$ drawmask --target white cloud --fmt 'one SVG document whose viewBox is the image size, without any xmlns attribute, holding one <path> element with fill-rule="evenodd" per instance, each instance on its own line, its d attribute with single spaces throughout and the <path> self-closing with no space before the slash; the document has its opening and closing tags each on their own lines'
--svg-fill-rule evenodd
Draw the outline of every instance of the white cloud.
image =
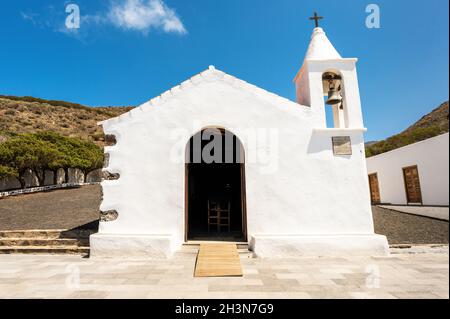
<svg viewBox="0 0 450 319">
<path fill-rule="evenodd" d="M 183 24 L 178 16 L 173 9 L 169 8 L 162 0 L 122 0 L 120 1 L 113 1 L 110 7 L 107 18 L 108 18 L 109 22 L 118 27 L 129 30 L 136 30 L 146 34 L 153 29 L 161 29 L 166 32 L 171 33 L 185 34 L 187 32 Z"/>
<path fill-rule="evenodd" d="M 36 25 L 36 22 L 33 14 L 29 14 L 22 12 L 20 12 L 21 17 L 25 20 L 29 21 L 34 25 Z"/>
<path fill-rule="evenodd" d="M 56 32 L 60 33 L 80 39 L 86 39 L 92 37 L 93 31 L 100 27 L 114 26 L 121 29 L 140 32 L 145 35 L 154 30 L 161 30 L 167 33 L 187 34 L 187 32 L 181 20 L 174 10 L 168 7 L 163 0 L 110 0 L 109 5 L 105 11 L 92 14 L 86 13 L 81 6 L 81 21 L 79 29 L 68 29 L 65 25 L 65 21 L 67 17 L 65 10 L 57 10 L 52 7 L 46 7 L 42 14 L 20 12 L 22 19 L 31 23 L 36 27 L 46 29 L 51 29 Z"/>
</svg>

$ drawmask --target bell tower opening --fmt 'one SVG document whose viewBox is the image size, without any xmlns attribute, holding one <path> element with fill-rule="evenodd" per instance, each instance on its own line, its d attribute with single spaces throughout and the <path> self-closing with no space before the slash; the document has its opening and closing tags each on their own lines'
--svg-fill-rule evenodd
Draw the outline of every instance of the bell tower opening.
<svg viewBox="0 0 450 319">
<path fill-rule="evenodd" d="M 203 241 L 207 240 L 218 241 L 230 241 L 239 242 L 247 240 L 246 227 L 245 175 L 244 150 L 242 144 L 234 134 L 224 129 L 210 128 L 201 131 L 191 138 L 186 148 L 186 222 L 186 241 L 193 240 Z"/>
<path fill-rule="evenodd" d="M 343 87 L 343 81 L 342 77 L 339 72 L 331 71 L 327 71 L 322 76 L 322 81 L 324 97 L 326 118 L 327 128 L 342 128 L 346 127 L 344 110 L 345 106 L 345 99 Z"/>
<path fill-rule="evenodd" d="M 316 26 L 313 31 L 309 45 L 302 65 L 294 80 L 296 91 L 297 103 L 310 107 L 328 118 L 326 122 L 325 119 L 319 124 L 321 128 L 341 128 L 364 129 L 364 127 L 356 68 L 357 58 L 343 58 L 335 48 L 326 35 L 323 29 L 317 24 L 321 17 L 315 14 L 311 19 L 316 21 Z"/>
</svg>

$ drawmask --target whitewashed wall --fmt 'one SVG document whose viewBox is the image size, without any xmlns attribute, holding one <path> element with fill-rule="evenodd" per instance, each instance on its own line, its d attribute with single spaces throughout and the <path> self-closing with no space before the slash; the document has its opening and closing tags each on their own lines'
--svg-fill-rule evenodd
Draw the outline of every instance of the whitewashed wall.
<svg viewBox="0 0 450 319">
<path fill-rule="evenodd" d="M 359 126 L 353 129 L 325 129 L 323 106 L 306 107 L 277 96 L 216 70 L 210 69 L 127 114 L 103 123 L 105 134 L 116 135 L 117 145 L 104 149 L 111 156 L 106 170 L 121 175 L 118 180 L 102 181 L 103 193 L 102 211 L 117 210 L 117 220 L 100 223 L 100 233 L 91 237 L 91 255 L 96 256 L 143 254 L 152 256 L 167 255 L 180 247 L 184 240 L 185 228 L 185 181 L 184 150 L 189 138 L 206 127 L 220 127 L 231 131 L 243 142 L 246 154 L 246 167 L 247 219 L 249 239 L 257 254 L 264 256 L 292 256 L 296 254 L 341 254 L 345 252 L 383 253 L 387 245 L 385 237 L 374 235 L 364 151 L 363 129 Z M 253 145 L 247 137 L 247 129 L 276 131 L 276 145 Z M 353 155 L 333 156 L 331 137 L 351 136 Z M 274 167 L 268 170 L 267 162 L 253 160 L 268 150 L 276 153 Z M 173 161 L 174 147 L 179 143 L 179 161 Z"/>
<path fill-rule="evenodd" d="M 401 204 L 407 204 L 406 194 L 403 175 L 403 167 L 418 165 L 418 169 L 422 192 L 423 205 L 449 205 L 449 133 L 410 145 L 382 154 L 367 159 L 368 174 L 378 173 L 378 177 L 381 199 L 382 203 Z"/>
</svg>

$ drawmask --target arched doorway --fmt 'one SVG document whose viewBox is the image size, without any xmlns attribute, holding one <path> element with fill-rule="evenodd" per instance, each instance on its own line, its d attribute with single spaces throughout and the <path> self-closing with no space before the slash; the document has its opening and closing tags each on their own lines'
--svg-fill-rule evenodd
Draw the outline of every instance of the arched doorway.
<svg viewBox="0 0 450 319">
<path fill-rule="evenodd" d="M 203 130 L 192 137 L 186 146 L 186 169 L 185 202 L 186 218 L 185 223 L 186 227 L 185 240 L 197 240 L 202 241 L 206 240 L 217 241 L 247 241 L 246 222 L 245 161 L 244 146 L 234 134 L 224 129 L 214 128 L 209 128 Z"/>
</svg>

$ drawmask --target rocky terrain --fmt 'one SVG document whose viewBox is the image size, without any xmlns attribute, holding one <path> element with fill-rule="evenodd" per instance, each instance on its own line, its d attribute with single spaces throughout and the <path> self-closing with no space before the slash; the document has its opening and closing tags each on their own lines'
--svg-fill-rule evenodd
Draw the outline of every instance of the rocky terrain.
<svg viewBox="0 0 450 319">
<path fill-rule="evenodd" d="M 31 97 L 24 97 L 6 96 L 0 95 L 0 142 L 4 141 L 9 136 L 22 133 L 33 133 L 41 131 L 52 131 L 68 137 L 76 137 L 93 142 L 100 146 L 104 146 L 104 138 L 102 130 L 97 124 L 97 122 L 118 116 L 132 109 L 132 107 L 89 107 L 74 103 L 59 101 L 54 101 L 39 99 Z"/>
</svg>

